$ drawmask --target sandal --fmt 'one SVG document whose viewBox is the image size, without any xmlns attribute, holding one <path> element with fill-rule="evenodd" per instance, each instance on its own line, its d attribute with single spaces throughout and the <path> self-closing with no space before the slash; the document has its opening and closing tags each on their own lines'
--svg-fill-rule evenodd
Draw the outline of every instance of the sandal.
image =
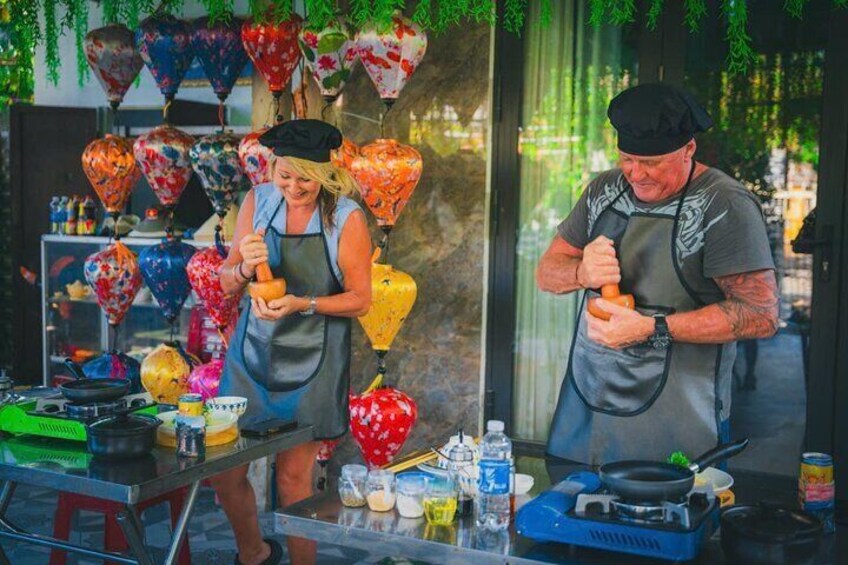
<svg viewBox="0 0 848 565">
<path fill-rule="evenodd" d="M 278 565 L 281 563 L 283 556 L 283 547 L 275 540 L 270 538 L 266 538 L 262 540 L 269 545 L 271 551 L 270 555 L 259 565 Z M 234 565 L 243 565 L 236 554 Z"/>
</svg>

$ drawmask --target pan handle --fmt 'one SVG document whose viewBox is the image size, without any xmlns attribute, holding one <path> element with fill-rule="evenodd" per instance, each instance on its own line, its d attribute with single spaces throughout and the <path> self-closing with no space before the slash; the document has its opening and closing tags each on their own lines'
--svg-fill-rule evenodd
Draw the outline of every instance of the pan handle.
<svg viewBox="0 0 848 565">
<path fill-rule="evenodd" d="M 749 445 L 749 438 L 745 438 L 730 443 L 722 444 L 703 454 L 697 458 L 689 465 L 689 469 L 696 473 L 717 462 L 725 460 L 740 453 Z"/>
</svg>

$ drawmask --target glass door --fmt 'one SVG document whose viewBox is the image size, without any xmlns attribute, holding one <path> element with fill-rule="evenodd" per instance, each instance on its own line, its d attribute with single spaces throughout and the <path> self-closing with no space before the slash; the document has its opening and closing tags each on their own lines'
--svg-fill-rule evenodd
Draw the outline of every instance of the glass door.
<svg viewBox="0 0 848 565">
<path fill-rule="evenodd" d="M 727 43 L 715 39 L 724 35 L 720 18 L 704 18 L 700 31 L 685 36 L 683 76 L 665 77 L 691 90 L 715 120 L 715 127 L 699 136 L 696 158 L 735 177 L 759 198 L 765 214 L 781 297 L 780 328 L 774 338 L 739 342 L 732 388 L 731 437 L 750 437 L 750 448 L 729 462 L 731 469 L 796 477 L 806 432 L 806 416 L 813 293 L 813 257 L 809 249 L 792 248 L 806 217 L 818 206 L 818 197 L 827 21 L 831 8 L 828 3 L 809 3 L 802 20 L 790 20 L 778 2 L 749 2 L 749 31 L 753 40 L 754 58 L 748 73 L 732 75 L 726 70 Z M 709 14 L 720 13 L 719 1 L 707 2 Z"/>
</svg>

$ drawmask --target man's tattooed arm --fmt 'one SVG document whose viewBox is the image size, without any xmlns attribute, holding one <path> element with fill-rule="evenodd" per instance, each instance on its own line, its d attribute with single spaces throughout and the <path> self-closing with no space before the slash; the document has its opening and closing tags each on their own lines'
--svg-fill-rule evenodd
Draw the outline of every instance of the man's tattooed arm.
<svg viewBox="0 0 848 565">
<path fill-rule="evenodd" d="M 693 343 L 724 343 L 733 341 L 772 337 L 778 329 L 779 313 L 779 294 L 774 271 L 769 269 L 722 277 L 715 279 L 725 296 L 725 300 L 694 311 L 676 314 L 668 317 L 670 332 L 675 341 Z"/>
</svg>

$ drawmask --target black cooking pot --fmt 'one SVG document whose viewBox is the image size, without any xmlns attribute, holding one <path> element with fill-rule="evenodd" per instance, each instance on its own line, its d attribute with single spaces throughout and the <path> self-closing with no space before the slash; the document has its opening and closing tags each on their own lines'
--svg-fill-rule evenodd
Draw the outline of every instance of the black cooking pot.
<svg viewBox="0 0 848 565">
<path fill-rule="evenodd" d="M 148 454 L 154 448 L 157 428 L 163 422 L 154 416 L 143 414 L 129 414 L 125 411 L 119 414 L 104 416 L 96 419 L 87 425 L 87 443 L 89 452 L 98 457 L 112 459 L 124 459 L 140 457 Z"/>
<path fill-rule="evenodd" d="M 743 563 L 747 565 L 803 565 L 815 563 L 823 531 L 822 523 L 818 518 L 806 512 L 784 508 L 761 502 L 759 505 L 734 505 L 723 510 L 721 516 L 721 546 L 728 563 Z"/>
</svg>

